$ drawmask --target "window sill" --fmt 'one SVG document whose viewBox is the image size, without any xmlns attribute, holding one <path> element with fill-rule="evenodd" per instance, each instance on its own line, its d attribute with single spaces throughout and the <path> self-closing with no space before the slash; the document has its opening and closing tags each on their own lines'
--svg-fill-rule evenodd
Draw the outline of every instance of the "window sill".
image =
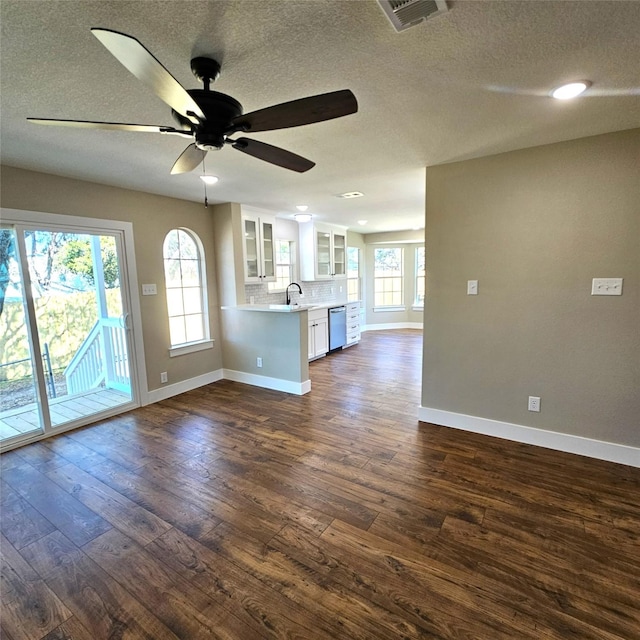
<svg viewBox="0 0 640 640">
<path fill-rule="evenodd" d="M 404 306 L 388 306 L 386 307 L 374 307 L 373 310 L 374 313 L 383 312 L 402 312 L 406 311 L 406 307 Z"/>
<path fill-rule="evenodd" d="M 412 311 L 416 311 L 423 312 L 424 310 L 424 305 L 413 305 L 412 307 Z"/>
<path fill-rule="evenodd" d="M 169 357 L 175 357 L 183 355 L 213 348 L 214 340 L 205 340 L 197 342 L 187 343 L 183 345 L 169 348 Z"/>
</svg>

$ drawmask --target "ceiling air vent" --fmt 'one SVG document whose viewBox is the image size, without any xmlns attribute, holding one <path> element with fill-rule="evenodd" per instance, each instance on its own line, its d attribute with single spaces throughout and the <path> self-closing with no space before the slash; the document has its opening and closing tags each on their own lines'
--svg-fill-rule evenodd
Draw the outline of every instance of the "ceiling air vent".
<svg viewBox="0 0 640 640">
<path fill-rule="evenodd" d="M 446 0 L 378 0 L 380 5 L 395 28 L 398 32 L 418 24 L 422 21 L 438 16 L 448 11 Z"/>
</svg>

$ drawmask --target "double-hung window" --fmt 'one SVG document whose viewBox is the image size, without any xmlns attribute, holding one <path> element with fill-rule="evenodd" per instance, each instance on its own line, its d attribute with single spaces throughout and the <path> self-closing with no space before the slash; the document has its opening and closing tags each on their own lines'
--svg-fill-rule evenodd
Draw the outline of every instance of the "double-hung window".
<svg viewBox="0 0 640 640">
<path fill-rule="evenodd" d="M 287 240 L 275 240 L 275 269 L 276 281 L 268 283 L 268 292 L 277 292 L 284 291 L 289 284 L 295 280 L 294 273 L 294 262 L 293 258 L 294 248 L 294 243 Z"/>
<path fill-rule="evenodd" d="M 347 247 L 347 301 L 360 301 L 360 296 L 360 251 L 357 247 Z"/>
<path fill-rule="evenodd" d="M 201 241 L 196 234 L 189 230 L 181 228 L 171 230 L 164 239 L 163 250 L 166 294 L 168 311 L 171 348 L 170 352 L 172 356 L 211 347 L 213 342 L 209 340 L 209 325 L 207 304 L 204 253 Z"/>
<path fill-rule="evenodd" d="M 415 265 L 415 272 L 416 276 L 415 285 L 415 290 L 414 307 L 424 307 L 426 274 L 425 267 L 425 247 L 421 246 L 416 248 L 415 256 L 416 260 Z"/>
<path fill-rule="evenodd" d="M 388 248 L 374 248 L 374 310 L 390 311 L 395 310 L 404 310 L 404 301 L 403 297 L 404 281 L 403 258 L 403 247 L 390 247 Z"/>
</svg>

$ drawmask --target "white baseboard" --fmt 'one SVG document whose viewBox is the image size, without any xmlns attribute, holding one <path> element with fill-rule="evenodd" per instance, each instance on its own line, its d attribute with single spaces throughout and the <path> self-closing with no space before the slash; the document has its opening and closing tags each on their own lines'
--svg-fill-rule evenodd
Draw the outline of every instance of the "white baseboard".
<svg viewBox="0 0 640 640">
<path fill-rule="evenodd" d="M 226 369 L 220 369 L 177 383 L 169 385 L 147 392 L 146 396 L 141 399 L 142 406 L 157 402 L 220 380 L 225 379 L 298 395 L 303 395 L 311 391 L 311 380 L 300 383 L 242 372 Z"/>
<path fill-rule="evenodd" d="M 487 435 L 589 457 L 640 468 L 640 448 L 586 438 L 579 436 L 508 423 L 489 419 L 420 406 L 418 410 L 418 417 L 420 421 Z"/>
<path fill-rule="evenodd" d="M 264 376 L 226 369 L 223 369 L 223 377 L 226 379 L 251 385 L 274 390 L 281 391 L 297 395 L 303 395 L 311 391 L 311 381 L 307 380 L 302 383 Z"/>
<path fill-rule="evenodd" d="M 372 324 L 364 325 L 361 329 L 361 331 L 385 330 L 390 329 L 416 329 L 423 330 L 423 323 L 419 322 L 402 322 L 400 323 L 388 323 Z"/>
<path fill-rule="evenodd" d="M 172 384 L 147 392 L 146 397 L 141 399 L 142 406 L 157 402 L 174 396 L 223 379 L 223 370 L 219 369 L 208 373 L 173 384 Z"/>
</svg>

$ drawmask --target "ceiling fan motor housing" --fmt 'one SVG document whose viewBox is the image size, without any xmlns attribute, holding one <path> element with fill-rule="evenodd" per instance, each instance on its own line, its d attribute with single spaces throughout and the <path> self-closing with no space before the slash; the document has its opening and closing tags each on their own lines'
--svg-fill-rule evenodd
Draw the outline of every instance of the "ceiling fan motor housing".
<svg viewBox="0 0 640 640">
<path fill-rule="evenodd" d="M 172 109 L 172 115 L 183 128 L 191 128 L 195 136 L 196 145 L 201 149 L 206 151 L 220 149 L 225 145 L 225 136 L 230 132 L 232 120 L 243 113 L 242 105 L 232 97 L 219 92 L 200 89 L 194 89 L 187 91 L 205 114 L 205 120 L 195 126 L 189 119 Z"/>
</svg>

